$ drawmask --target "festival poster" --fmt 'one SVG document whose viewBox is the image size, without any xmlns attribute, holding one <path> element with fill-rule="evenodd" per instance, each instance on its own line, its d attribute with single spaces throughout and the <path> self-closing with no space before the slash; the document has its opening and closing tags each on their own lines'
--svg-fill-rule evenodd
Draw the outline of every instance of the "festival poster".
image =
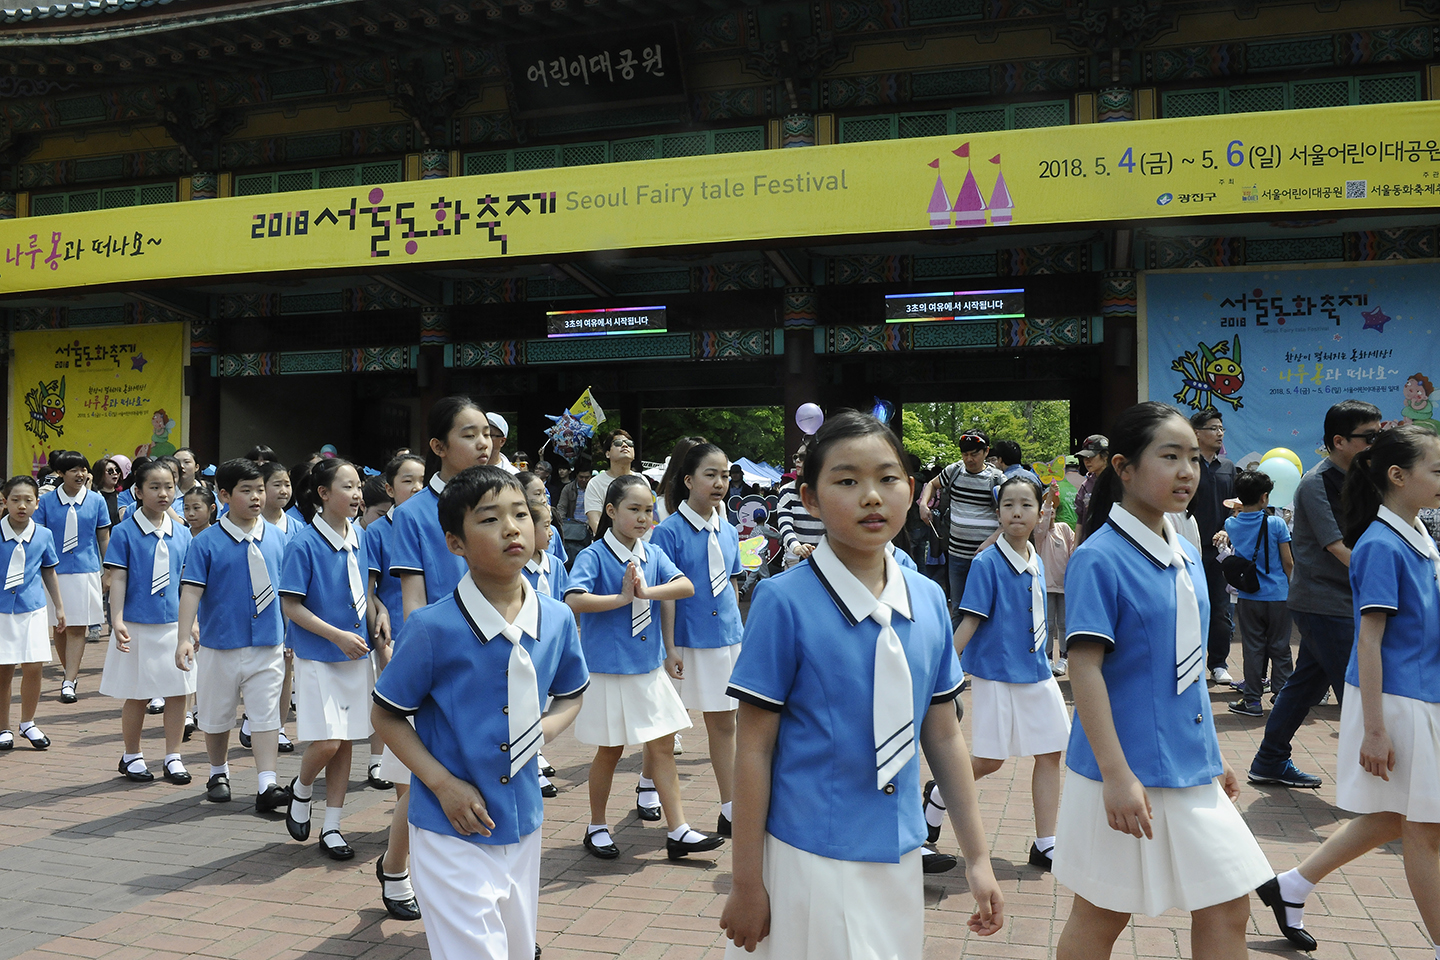
<svg viewBox="0 0 1440 960">
<path fill-rule="evenodd" d="M 1380 407 L 1385 424 L 1414 421 L 1440 433 L 1434 386 L 1440 381 L 1440 309 L 1435 294 L 1440 287 L 1440 263 L 1355 265 L 1324 269 L 1195 271 L 1145 274 L 1146 381 L 1141 394 L 1190 412 L 1212 406 L 1221 411 L 1226 425 L 1225 454 L 1242 466 L 1274 447 L 1287 447 L 1299 455 L 1307 470 L 1324 456 L 1322 425 L 1327 408 L 1344 399 L 1363 399 Z"/>
<path fill-rule="evenodd" d="M 9 474 L 36 472 L 53 449 L 75 449 L 91 461 L 110 453 L 131 457 L 172 454 L 185 443 L 182 425 L 185 327 L 182 323 L 16 332 L 12 334 L 11 403 L 12 448 Z"/>
</svg>

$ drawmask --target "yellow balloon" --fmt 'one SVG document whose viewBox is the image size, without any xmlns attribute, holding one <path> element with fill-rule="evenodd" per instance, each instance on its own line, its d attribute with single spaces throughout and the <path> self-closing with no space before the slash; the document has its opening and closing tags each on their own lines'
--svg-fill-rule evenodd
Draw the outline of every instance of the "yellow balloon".
<svg viewBox="0 0 1440 960">
<path fill-rule="evenodd" d="M 1305 469 L 1298 455 L 1286 448 L 1281 447 L 1279 448 L 1274 448 L 1263 454 L 1261 461 L 1274 457 L 1278 457 L 1293 463 L 1303 476 Z"/>
</svg>

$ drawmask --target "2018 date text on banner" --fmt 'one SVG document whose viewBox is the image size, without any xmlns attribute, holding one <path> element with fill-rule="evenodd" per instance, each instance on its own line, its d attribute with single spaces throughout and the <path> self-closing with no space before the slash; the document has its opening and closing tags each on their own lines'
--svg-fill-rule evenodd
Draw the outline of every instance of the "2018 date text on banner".
<svg viewBox="0 0 1440 960">
<path fill-rule="evenodd" d="M 319 268 L 384 269 L 393 265 L 796 238 L 1210 215 L 1258 214 L 1282 217 L 1322 211 L 1379 210 L 1434 206 L 1440 194 L 1440 101 L 1021 130 L 610 164 L 124 208 L 0 223 L 0 294 L 157 279 L 213 277 Z"/>
</svg>

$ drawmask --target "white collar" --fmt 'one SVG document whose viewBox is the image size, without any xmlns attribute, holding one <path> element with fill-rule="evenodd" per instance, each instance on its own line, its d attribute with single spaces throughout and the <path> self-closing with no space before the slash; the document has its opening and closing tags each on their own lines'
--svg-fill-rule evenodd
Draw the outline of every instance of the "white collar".
<svg viewBox="0 0 1440 960">
<path fill-rule="evenodd" d="M 637 540 L 633 550 L 627 550 L 614 535 L 613 528 L 607 530 L 603 537 L 603 542 L 621 563 L 627 563 L 633 560 L 639 563 L 644 563 L 647 559 L 644 540 Z"/>
<path fill-rule="evenodd" d="M 83 505 L 89 489 L 83 485 L 79 488 L 78 494 L 73 498 L 69 497 L 64 490 L 63 484 L 58 484 L 55 489 L 61 503 L 68 505 L 72 504 L 76 506 Z"/>
<path fill-rule="evenodd" d="M 3 540 L 8 541 L 18 541 L 26 543 L 30 542 L 36 529 L 36 524 L 32 517 L 28 521 L 26 527 L 17 533 L 13 528 L 8 519 L 0 520 L 0 530 L 3 530 Z"/>
<path fill-rule="evenodd" d="M 282 511 L 279 521 L 271 523 L 275 526 L 283 533 L 288 533 L 288 528 L 290 521 L 290 517 L 287 512 Z M 260 519 L 265 520 L 262 512 Z M 266 522 L 271 522 L 267 520 Z"/>
<path fill-rule="evenodd" d="M 358 550 L 359 542 L 352 522 L 346 519 L 346 533 L 342 536 L 334 531 L 331 525 L 323 519 L 321 514 L 317 512 L 311 521 L 312 525 L 336 553 L 345 550 Z"/>
<path fill-rule="evenodd" d="M 542 551 L 540 561 L 536 561 L 533 557 L 526 562 L 525 569 L 532 573 L 543 573 L 548 575 L 551 569 L 550 554 L 546 551 Z"/>
<path fill-rule="evenodd" d="M 485 644 L 501 635 L 504 628 L 510 625 L 483 595 L 468 573 L 460 582 L 455 591 L 457 605 L 480 641 Z M 535 591 L 521 578 L 521 584 L 524 595 L 521 608 L 513 622 L 524 633 L 539 641 L 539 605 Z"/>
<path fill-rule="evenodd" d="M 235 542 L 240 543 L 245 542 L 248 538 L 259 542 L 263 540 L 263 532 L 265 525 L 263 518 L 257 518 L 249 534 L 245 533 L 230 517 L 228 512 L 218 520 L 218 524 Z"/>
<path fill-rule="evenodd" d="M 677 512 L 685 518 L 696 531 L 707 530 L 713 532 L 719 532 L 720 510 L 713 511 L 709 521 L 704 520 L 694 509 L 689 506 L 687 501 L 681 500 Z"/>
<path fill-rule="evenodd" d="M 134 520 L 142 533 L 148 536 L 158 533 L 162 537 L 169 537 L 173 535 L 172 521 L 168 512 L 162 514 L 162 522 L 157 525 L 150 522 L 141 509 L 137 509 L 133 515 Z"/>
<path fill-rule="evenodd" d="M 885 585 L 879 597 L 875 597 L 844 565 L 832 550 L 826 535 L 810 555 L 809 560 L 817 576 L 848 620 L 855 625 L 869 617 L 880 603 L 884 603 L 894 612 L 909 620 L 913 620 L 908 589 L 900 566 L 889 553 L 885 553 Z"/>
<path fill-rule="evenodd" d="M 1003 535 L 997 541 L 997 545 L 1011 567 L 1017 575 L 1025 573 L 1029 568 L 1032 559 L 1034 559 L 1035 553 L 1033 546 L 1027 542 L 1027 556 L 1023 557 L 1010 546 L 1008 542 Z"/>
<path fill-rule="evenodd" d="M 387 509 L 383 515 L 385 519 L 393 523 L 395 508 L 393 502 L 391 507 Z"/>
<path fill-rule="evenodd" d="M 446 486 L 446 481 L 442 480 L 438 472 L 432 475 L 428 483 L 428 487 L 437 497 L 442 494 Z"/>
<path fill-rule="evenodd" d="M 1180 545 L 1180 539 L 1167 516 L 1162 519 L 1166 536 L 1161 537 L 1116 502 L 1111 508 L 1108 520 L 1117 530 L 1149 559 L 1159 567 L 1163 568 L 1171 566 L 1176 558 L 1183 559 L 1188 565 L 1194 563 Z"/>
<path fill-rule="evenodd" d="M 1386 506 L 1381 505 L 1376 518 L 1389 526 L 1413 549 L 1422 556 L 1433 559 L 1436 548 L 1433 541 L 1417 520 L 1414 525 L 1406 524 L 1404 520 Z"/>
</svg>

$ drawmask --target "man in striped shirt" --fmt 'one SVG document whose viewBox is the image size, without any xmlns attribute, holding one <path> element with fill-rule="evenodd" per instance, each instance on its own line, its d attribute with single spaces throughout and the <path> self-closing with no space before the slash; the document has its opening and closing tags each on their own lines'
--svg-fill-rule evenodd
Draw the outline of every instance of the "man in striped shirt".
<svg viewBox="0 0 1440 960">
<path fill-rule="evenodd" d="M 922 520 L 934 524 L 934 516 L 928 504 L 938 491 L 943 505 L 948 503 L 948 517 L 939 517 L 942 523 L 948 521 L 947 560 L 952 622 L 959 624 L 958 607 L 963 597 L 971 563 L 983 544 L 998 527 L 994 490 L 1004 475 L 986 462 L 989 451 L 989 441 L 980 431 L 969 431 L 959 437 L 962 461 L 949 465 L 925 485 L 917 502 Z"/>
</svg>

